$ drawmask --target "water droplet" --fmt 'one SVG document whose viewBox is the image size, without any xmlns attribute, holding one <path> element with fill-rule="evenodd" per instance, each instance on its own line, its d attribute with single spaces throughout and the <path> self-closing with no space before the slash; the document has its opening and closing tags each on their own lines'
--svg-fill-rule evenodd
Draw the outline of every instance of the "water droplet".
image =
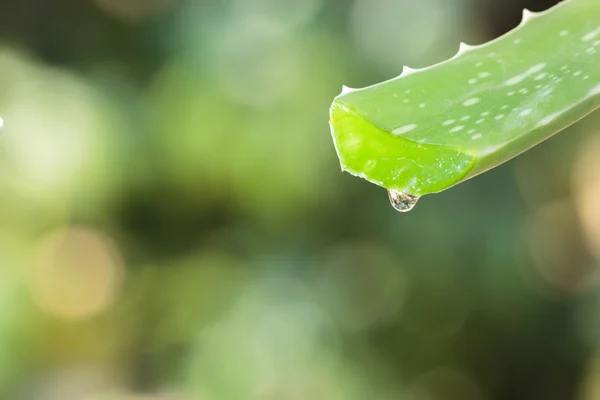
<svg viewBox="0 0 600 400">
<path fill-rule="evenodd" d="M 401 191 L 393 190 L 389 190 L 388 194 L 390 202 L 394 209 L 400 212 L 407 212 L 413 209 L 420 197 L 408 194 Z"/>
</svg>

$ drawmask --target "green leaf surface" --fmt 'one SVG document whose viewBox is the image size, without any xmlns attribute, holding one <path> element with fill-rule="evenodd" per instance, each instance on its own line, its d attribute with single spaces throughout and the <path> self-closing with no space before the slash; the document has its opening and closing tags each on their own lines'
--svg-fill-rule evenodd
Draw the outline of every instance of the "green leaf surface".
<svg viewBox="0 0 600 400">
<path fill-rule="evenodd" d="M 456 56 L 440 64 L 420 70 L 405 69 L 399 77 L 373 86 L 358 90 L 345 88 L 332 104 L 330 122 L 334 141 L 342 169 L 385 188 L 418 196 L 441 191 L 503 163 L 572 124 L 600 106 L 600 0 L 568 0 L 543 13 L 533 13 L 525 10 L 523 21 L 517 28 L 496 40 L 480 46 L 472 47 L 462 44 Z"/>
</svg>

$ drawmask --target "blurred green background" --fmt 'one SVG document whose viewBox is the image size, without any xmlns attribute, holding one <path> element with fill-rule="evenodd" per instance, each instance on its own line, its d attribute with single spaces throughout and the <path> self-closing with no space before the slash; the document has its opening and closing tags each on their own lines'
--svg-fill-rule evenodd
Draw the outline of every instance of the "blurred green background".
<svg viewBox="0 0 600 400">
<path fill-rule="evenodd" d="M 0 5 L 0 114 L 5 121 L 0 141 L 0 399 L 55 400 L 488 400 L 500 399 L 600 400 L 600 293 L 597 280 L 600 255 L 600 115 L 592 116 L 513 161 L 441 194 L 426 196 L 410 214 L 398 214 L 390 207 L 384 190 L 340 171 L 328 128 L 328 106 L 343 84 L 357 88 L 396 76 L 404 64 L 419 68 L 453 56 L 460 41 L 479 45 L 518 25 L 523 6 L 539 12 L 557 2 L 553 0 L 1 0 Z"/>
</svg>

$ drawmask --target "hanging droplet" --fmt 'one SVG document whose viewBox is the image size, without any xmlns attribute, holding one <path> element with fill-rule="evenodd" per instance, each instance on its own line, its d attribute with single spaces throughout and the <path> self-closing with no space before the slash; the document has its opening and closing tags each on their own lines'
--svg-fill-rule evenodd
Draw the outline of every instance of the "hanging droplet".
<svg viewBox="0 0 600 400">
<path fill-rule="evenodd" d="M 420 197 L 408 194 L 401 191 L 393 190 L 389 190 L 388 194 L 390 202 L 394 209 L 400 212 L 407 212 L 413 209 Z"/>
</svg>

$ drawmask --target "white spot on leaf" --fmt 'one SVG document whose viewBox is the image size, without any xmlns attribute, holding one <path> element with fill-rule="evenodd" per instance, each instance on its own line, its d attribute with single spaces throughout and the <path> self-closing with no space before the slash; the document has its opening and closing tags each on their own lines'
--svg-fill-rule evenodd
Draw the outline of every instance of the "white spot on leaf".
<svg viewBox="0 0 600 400">
<path fill-rule="evenodd" d="M 593 40 L 596 36 L 600 35 L 600 28 L 598 28 L 595 30 L 590 32 L 583 36 L 582 40 L 584 41 L 588 41 Z"/>
<path fill-rule="evenodd" d="M 506 85 L 511 86 L 519 83 L 526 79 L 531 75 L 539 72 L 545 68 L 546 64 L 544 63 L 540 63 L 535 65 L 530 68 L 524 73 L 513 77 L 506 81 Z"/>
<path fill-rule="evenodd" d="M 478 103 L 480 100 L 481 99 L 474 97 L 476 98 L 472 98 L 468 99 L 465 101 L 463 103 L 464 106 L 471 106 Z"/>
<path fill-rule="evenodd" d="M 522 116 L 526 116 L 530 114 L 531 114 L 532 110 L 530 109 L 525 109 L 527 110 L 523 110 L 520 114 Z"/>
<path fill-rule="evenodd" d="M 406 125 L 393 130 L 392 133 L 394 133 L 396 135 L 400 135 L 411 131 L 415 129 L 418 126 L 415 124 L 408 124 L 410 125 Z"/>
</svg>

